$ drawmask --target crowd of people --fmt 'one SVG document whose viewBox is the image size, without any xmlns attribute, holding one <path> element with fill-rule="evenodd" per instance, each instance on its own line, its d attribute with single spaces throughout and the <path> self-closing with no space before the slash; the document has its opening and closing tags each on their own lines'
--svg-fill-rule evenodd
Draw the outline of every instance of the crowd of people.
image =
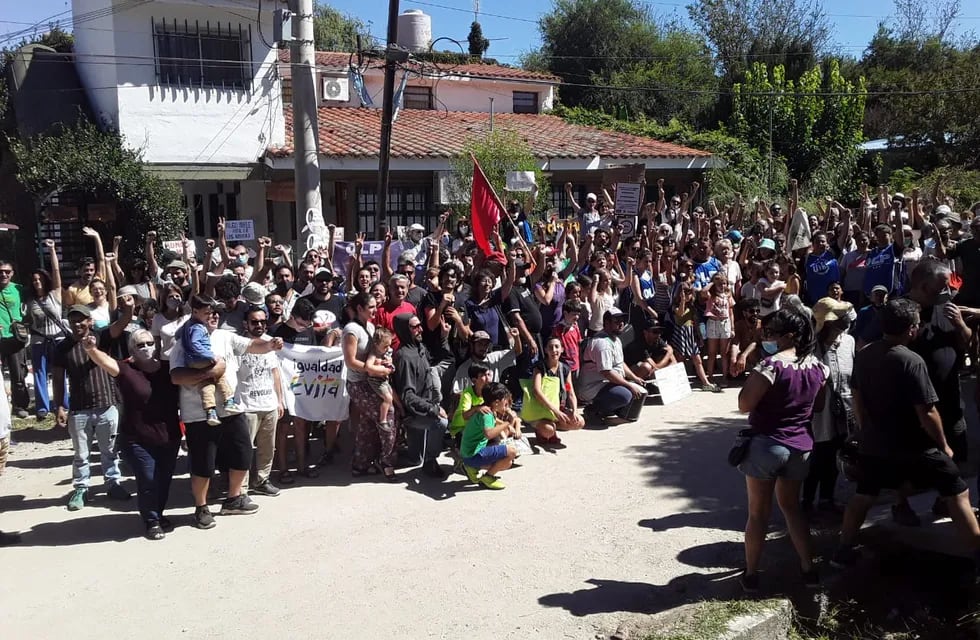
<svg viewBox="0 0 980 640">
<path fill-rule="evenodd" d="M 809 548 L 808 513 L 841 511 L 835 500 L 840 452 L 857 439 L 863 472 L 846 513 L 837 563 L 853 562 L 855 535 L 874 496 L 883 488 L 901 489 L 892 514 L 903 525 L 919 523 L 906 497 L 917 489 L 937 489 L 936 513 L 948 513 L 978 550 L 980 535 L 957 464 L 966 458 L 966 429 L 959 380 L 980 316 L 980 208 L 958 215 L 942 195 L 864 193 L 852 209 L 829 197 L 811 214 L 802 209 L 795 180 L 786 203 L 698 203 L 699 184 L 668 198 L 661 179 L 627 234 L 615 208 L 615 190 L 602 188 L 579 204 L 566 184 L 573 217 L 533 222 L 534 197 L 510 201 L 485 250 L 475 241 L 468 218 L 443 213 L 431 234 L 413 224 L 403 240 L 386 235 L 380 260 L 367 259 L 360 233 L 349 255 L 330 244 L 294 260 L 290 248 L 267 237 L 229 247 L 222 220 L 200 259 L 185 237 L 182 254 L 157 261 L 157 233 L 147 233 L 144 255 L 130 261 L 104 249 L 99 233 L 86 228 L 95 256 L 80 261 L 75 280 L 63 283 L 56 244 L 46 239 L 47 268 L 35 270 L 22 288 L 11 264 L 0 260 L 0 351 L 11 388 L 10 404 L 0 407 L 0 470 L 9 440 L 9 416 L 28 418 L 27 361 L 34 376 L 33 412 L 40 421 L 52 413 L 71 438 L 74 454 L 68 510 L 82 510 L 95 496 L 88 460 L 97 441 L 107 497 L 128 501 L 117 457 L 135 473 L 139 512 L 149 539 L 163 539 L 173 525 L 165 514 L 181 447 L 186 448 L 197 528 L 216 525 L 209 503 L 220 483 L 220 514 L 252 514 L 260 507 L 249 495 L 271 496 L 339 460 L 338 436 L 346 424 L 352 448 L 346 454 L 351 474 L 395 481 L 406 456 L 436 482 L 455 472 L 490 490 L 504 489 L 502 474 L 525 452 L 565 448 L 560 434 L 592 425 L 636 423 L 662 369 L 683 363 L 705 393 L 740 385 L 738 408 L 749 415 L 749 432 L 737 464 L 746 477 L 748 508 L 744 588 L 754 590 L 774 494 L 783 512 L 807 583 L 818 581 Z M 290 388 L 277 353 L 286 346 L 335 349 L 345 365 L 347 418 L 318 423 L 290 414 Z M 455 462 L 451 471 L 437 462 L 447 448 Z M 310 439 L 322 441 L 322 455 L 313 459 Z"/>
</svg>

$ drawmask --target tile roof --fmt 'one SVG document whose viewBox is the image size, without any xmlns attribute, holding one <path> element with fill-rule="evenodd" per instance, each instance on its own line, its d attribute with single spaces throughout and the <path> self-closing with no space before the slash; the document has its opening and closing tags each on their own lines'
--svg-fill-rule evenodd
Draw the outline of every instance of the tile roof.
<svg viewBox="0 0 980 640">
<path fill-rule="evenodd" d="M 499 113 L 494 115 L 494 128 L 515 131 L 527 142 L 535 156 L 541 158 L 591 158 L 595 156 L 614 158 L 642 158 L 657 157 L 672 158 L 711 157 L 709 152 L 648 138 L 572 124 L 552 115 Z M 466 141 L 489 130 L 490 113 L 481 113 L 407 109 L 401 111 L 393 127 L 391 154 L 392 158 L 449 158 L 462 153 Z M 379 155 L 382 110 L 375 108 L 322 107 L 319 111 L 319 140 L 321 156 L 352 158 L 375 158 Z M 272 157 L 292 156 L 292 144 L 288 142 L 284 147 L 268 148 L 267 154 Z M 292 109 L 287 107 L 285 115 L 287 133 L 292 127 Z"/>
<path fill-rule="evenodd" d="M 473 63 L 455 65 L 440 63 L 437 68 L 433 63 L 427 63 L 423 66 L 416 64 L 406 65 L 430 73 L 436 73 L 441 72 L 449 74 L 492 79 L 515 80 L 528 80 L 540 82 L 560 83 L 560 78 L 548 73 L 528 71 L 523 69 L 491 64 Z M 318 67 L 334 70 L 347 70 L 351 61 L 351 53 L 339 52 L 317 51 L 316 56 L 316 63 Z M 279 53 L 279 62 L 288 63 L 290 59 L 290 53 L 288 49 L 281 49 Z M 381 61 L 375 60 L 371 67 L 380 69 Z"/>
</svg>

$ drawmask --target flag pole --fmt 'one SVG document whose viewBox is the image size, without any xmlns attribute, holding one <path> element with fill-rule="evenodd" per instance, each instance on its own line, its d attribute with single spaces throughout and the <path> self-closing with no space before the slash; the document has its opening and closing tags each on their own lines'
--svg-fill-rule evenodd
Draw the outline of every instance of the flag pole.
<svg viewBox="0 0 980 640">
<path fill-rule="evenodd" d="M 469 153 L 473 162 L 475 170 L 479 170 L 489 188 L 491 193 L 501 212 L 501 216 L 507 219 L 516 232 L 516 236 L 524 249 L 527 256 L 533 263 L 533 259 L 529 248 L 524 240 L 520 230 L 499 198 L 492 184 L 486 176 L 472 152 Z"/>
</svg>

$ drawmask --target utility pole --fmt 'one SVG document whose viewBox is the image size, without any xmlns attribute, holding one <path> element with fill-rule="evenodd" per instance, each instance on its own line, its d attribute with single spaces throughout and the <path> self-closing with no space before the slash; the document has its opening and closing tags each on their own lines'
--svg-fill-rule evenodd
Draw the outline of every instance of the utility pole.
<svg viewBox="0 0 980 640">
<path fill-rule="evenodd" d="M 379 171 L 376 204 L 376 234 L 378 238 L 383 238 L 389 229 L 387 206 L 393 114 L 394 114 L 394 90 L 396 66 L 395 62 L 394 49 L 397 43 L 397 24 L 399 9 L 399 0 L 389 0 L 389 10 L 387 32 L 387 45 L 385 53 L 386 60 L 383 90 L 383 104 L 381 130 Z"/>
<path fill-rule="evenodd" d="M 315 54 L 313 0 L 290 0 L 290 7 L 294 14 L 294 41 L 290 44 L 292 91 L 294 163 L 297 229 L 307 228 L 307 233 L 313 233 L 314 223 L 323 219 L 320 186 L 320 172 L 319 161 Z M 301 241 L 301 256 L 310 245 L 307 234 Z"/>
</svg>

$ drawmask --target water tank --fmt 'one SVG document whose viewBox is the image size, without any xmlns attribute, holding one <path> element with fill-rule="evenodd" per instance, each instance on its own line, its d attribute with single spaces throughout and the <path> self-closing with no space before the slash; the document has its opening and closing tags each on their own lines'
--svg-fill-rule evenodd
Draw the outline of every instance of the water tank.
<svg viewBox="0 0 980 640">
<path fill-rule="evenodd" d="M 398 16 L 397 29 L 398 34 L 397 41 L 399 45 L 412 52 L 428 51 L 432 38 L 431 17 L 419 9 L 410 9 Z"/>
</svg>

